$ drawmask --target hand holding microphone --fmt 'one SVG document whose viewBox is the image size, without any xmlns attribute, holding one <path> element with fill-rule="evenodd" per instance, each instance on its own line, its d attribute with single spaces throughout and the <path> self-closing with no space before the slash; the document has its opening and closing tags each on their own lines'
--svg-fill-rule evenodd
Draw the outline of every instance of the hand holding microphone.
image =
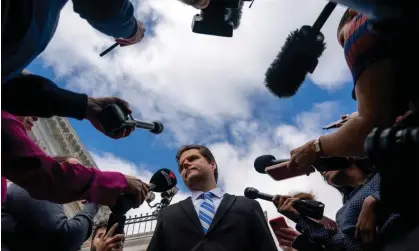
<svg viewBox="0 0 419 251">
<path fill-rule="evenodd" d="M 127 188 L 123 191 L 124 193 L 123 195 L 119 196 L 115 204 L 111 208 L 112 213 L 109 218 L 107 229 L 108 232 L 115 223 L 118 223 L 117 228 L 115 231 L 115 234 L 123 233 L 126 218 L 125 216 L 126 212 L 133 208 L 139 207 L 146 199 L 149 192 L 164 192 L 171 189 L 176 186 L 177 182 L 176 176 L 171 170 L 167 169 L 160 169 L 151 177 L 149 185 L 146 184 L 141 180 L 131 176 L 126 176 L 128 184 Z"/>
<path fill-rule="evenodd" d="M 249 187 L 245 189 L 244 194 L 247 198 L 252 199 L 257 199 L 257 198 L 273 202 L 277 206 L 278 210 L 282 207 L 280 214 L 281 213 L 286 216 L 291 220 L 296 221 L 301 217 L 308 217 L 314 219 L 322 219 L 324 211 L 324 204 L 320 202 L 313 200 L 303 200 L 299 199 L 293 200 L 286 200 L 291 196 L 275 196 L 259 192 L 256 188 Z M 280 198 L 284 198 L 281 202 Z"/>
<path fill-rule="evenodd" d="M 316 160 L 314 164 L 309 166 L 308 169 L 299 169 L 295 170 L 289 168 L 290 159 L 284 159 L 276 160 L 274 156 L 270 155 L 262 155 L 255 159 L 254 166 L 256 171 L 260 173 L 270 175 L 273 179 L 278 181 L 287 179 L 303 175 L 308 175 L 312 173 L 316 170 L 320 172 L 336 170 L 344 169 L 350 166 L 351 162 L 347 158 L 343 157 L 322 157 Z"/>
<path fill-rule="evenodd" d="M 122 107 L 118 104 L 111 104 L 102 108 L 98 117 L 97 122 L 97 126 L 106 134 L 113 138 L 118 138 L 122 134 L 126 136 L 127 133 L 131 133 L 135 128 L 140 128 L 148 130 L 155 134 L 159 134 L 165 129 L 162 123 L 158 121 L 148 122 L 141 121 L 133 119 L 131 112 L 126 106 Z"/>
</svg>

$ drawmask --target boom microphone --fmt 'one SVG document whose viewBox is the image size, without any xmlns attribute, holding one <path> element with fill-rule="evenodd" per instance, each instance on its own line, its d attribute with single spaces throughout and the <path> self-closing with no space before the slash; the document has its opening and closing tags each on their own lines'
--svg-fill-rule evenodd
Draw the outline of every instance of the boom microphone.
<svg viewBox="0 0 419 251">
<path fill-rule="evenodd" d="M 333 11 L 336 6 L 336 3 L 328 2 L 315 22 L 313 26 L 306 25 L 292 32 L 287 38 L 282 50 L 267 70 L 265 74 L 265 83 L 267 88 L 275 95 L 279 97 L 290 97 L 296 94 L 297 91 L 304 81 L 307 73 L 313 73 L 318 63 L 318 59 L 322 54 L 325 49 L 324 36 L 320 31 L 323 26 Z"/>
<path fill-rule="evenodd" d="M 323 218 L 324 208 L 324 204 L 320 202 L 313 200 L 298 200 L 294 202 L 294 207 L 300 214 L 302 216 L 308 217 L 316 219 L 321 219 Z M 271 195 L 259 192 L 256 188 L 251 187 L 247 187 L 244 191 L 245 198 L 246 197 L 250 199 L 261 199 L 273 202 L 274 195 Z"/>
<path fill-rule="evenodd" d="M 133 118 L 130 114 L 126 114 L 117 104 L 112 104 L 107 106 L 103 109 L 99 115 L 99 119 L 100 123 L 104 130 L 106 132 L 110 135 L 117 135 L 122 129 L 137 128 L 145 129 L 155 134 L 159 134 L 165 129 L 162 123 L 158 121 L 150 122 L 146 122 L 133 119 Z"/>
</svg>

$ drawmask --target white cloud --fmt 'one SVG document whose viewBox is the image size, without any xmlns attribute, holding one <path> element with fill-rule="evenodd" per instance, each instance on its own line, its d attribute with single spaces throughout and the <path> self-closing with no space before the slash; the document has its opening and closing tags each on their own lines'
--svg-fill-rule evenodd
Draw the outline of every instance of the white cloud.
<svg viewBox="0 0 419 251">
<path fill-rule="evenodd" d="M 144 19 L 151 18 L 156 21 L 153 37 L 149 37 L 140 44 L 125 48 L 117 48 L 115 52 L 102 58 L 97 54 L 113 43 L 111 39 L 95 31 L 73 11 L 71 1 L 63 10 L 57 32 L 53 40 L 43 55 L 44 62 L 54 70 L 58 77 L 66 77 L 71 88 L 80 89 L 94 95 L 108 95 L 117 94 L 127 99 L 134 107 L 135 112 L 148 119 L 162 119 L 177 140 L 184 142 L 202 133 L 191 129 L 202 127 L 202 118 L 210 133 L 217 132 L 225 119 L 249 119 L 251 115 L 251 104 L 248 98 L 250 94 L 261 91 L 267 93 L 263 84 L 265 71 L 281 48 L 289 32 L 304 25 L 313 23 L 325 5 L 323 1 L 304 0 L 286 1 L 258 0 L 251 9 L 245 6 L 241 25 L 232 39 L 195 34 L 190 31 L 192 17 L 197 11 L 174 0 L 144 0 L 135 2 L 137 6 L 137 17 Z M 326 24 L 323 30 L 328 46 L 312 78 L 316 84 L 328 88 L 341 85 L 348 76 L 342 50 L 336 42 L 336 26 L 343 12 L 343 8 L 338 7 Z"/>
<path fill-rule="evenodd" d="M 327 185 L 318 173 L 277 182 L 266 175 L 259 174 L 254 170 L 253 163 L 256 157 L 265 154 L 271 154 L 278 158 L 288 158 L 290 149 L 318 136 L 321 134 L 320 127 L 337 116 L 339 105 L 335 102 L 324 102 L 314 105 L 311 111 L 301 113 L 295 117 L 296 125 L 288 124 L 282 124 L 277 127 L 259 122 L 242 120 L 234 122 L 230 128 L 230 132 L 236 144 L 232 144 L 224 140 L 208 146 L 215 156 L 219 169 L 219 183 L 226 192 L 237 195 L 242 195 L 246 187 L 254 187 L 263 192 L 270 194 L 280 194 L 285 195 L 300 191 L 305 192 L 313 192 L 319 201 L 326 204 L 325 215 L 334 219 L 336 212 L 341 206 L 341 196 L 335 189 Z M 100 168 L 104 170 L 117 170 L 128 174 L 135 175 L 145 180 L 149 180 L 151 175 L 145 167 L 140 167 L 109 154 L 93 154 L 93 157 Z M 275 206 L 271 203 L 266 201 L 259 201 L 263 209 L 268 212 L 268 218 L 273 218 L 278 216 Z M 144 205 L 138 209 L 130 211 L 131 215 L 150 212 L 150 208 Z M 176 202 L 189 196 L 188 192 L 181 191 L 172 202 Z"/>
<path fill-rule="evenodd" d="M 257 0 L 251 9 L 245 7 L 240 28 L 236 30 L 233 38 L 222 38 L 191 33 L 192 16 L 198 12 L 174 0 L 137 0 L 137 17 L 144 19 L 151 18 L 156 21 L 153 37 L 149 37 L 140 44 L 126 48 L 118 48 L 110 54 L 102 58 L 97 54 L 114 43 L 111 39 L 95 31 L 73 11 L 71 2 L 63 10 L 57 33 L 42 57 L 44 63 L 55 71 L 58 78 L 64 79 L 70 89 L 78 89 L 95 96 L 108 95 L 117 95 L 129 100 L 136 114 L 148 120 L 157 119 L 164 121 L 166 132 L 161 137 L 170 137 L 172 144 L 216 141 L 209 146 L 216 156 L 220 169 L 220 180 L 227 192 L 240 195 L 246 186 L 253 186 L 264 192 L 287 194 L 294 191 L 313 191 L 326 205 L 326 214 L 332 218 L 339 207 L 341 199 L 337 191 L 327 186 L 318 175 L 314 175 L 276 182 L 269 177 L 256 173 L 253 168 L 253 160 L 260 155 L 270 153 L 278 157 L 289 157 L 289 150 L 321 134 L 320 127 L 325 120 L 330 121 L 337 111 L 336 103 L 328 102 L 315 105 L 313 110 L 297 116 L 293 124 L 272 125 L 251 119 L 253 105 L 248 96 L 260 92 L 269 95 L 263 84 L 265 71 L 275 57 L 290 32 L 306 24 L 313 24 L 326 2 L 310 0 Z M 312 78 L 316 85 L 326 88 L 334 88 L 341 85 L 349 76 L 343 53 L 336 40 L 336 28 L 344 9 L 338 6 L 322 30 L 326 38 L 327 48 Z M 92 154 L 100 169 L 116 170 L 148 180 L 152 174 L 145 167 L 136 165 L 109 154 Z M 263 208 L 267 210 L 270 218 L 276 215 L 275 209 L 270 203 L 261 201 Z M 226 141 L 223 137 L 226 123 L 235 144 Z M 144 205 L 129 213 L 138 214 L 152 211 Z M 177 195 L 175 201 L 185 198 L 189 194 L 182 192 Z"/>
</svg>

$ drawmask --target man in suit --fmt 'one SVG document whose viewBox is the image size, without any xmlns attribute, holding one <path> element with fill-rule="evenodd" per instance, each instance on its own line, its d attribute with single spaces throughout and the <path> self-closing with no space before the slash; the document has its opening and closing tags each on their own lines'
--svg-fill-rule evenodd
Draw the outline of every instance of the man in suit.
<svg viewBox="0 0 419 251">
<path fill-rule="evenodd" d="M 240 196 L 232 195 L 225 193 L 217 186 L 218 168 L 214 157 L 208 148 L 200 145 L 189 145 L 181 147 L 176 156 L 180 174 L 186 186 L 192 191 L 192 196 L 180 202 L 167 207 L 160 213 L 155 231 L 147 250 L 152 251 L 277 251 L 277 249 L 261 207 L 257 201 Z"/>
</svg>

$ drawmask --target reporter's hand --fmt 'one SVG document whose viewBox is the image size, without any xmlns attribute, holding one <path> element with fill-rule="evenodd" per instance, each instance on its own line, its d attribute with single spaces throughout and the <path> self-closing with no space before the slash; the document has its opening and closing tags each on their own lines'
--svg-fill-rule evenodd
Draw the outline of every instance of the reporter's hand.
<svg viewBox="0 0 419 251">
<path fill-rule="evenodd" d="M 282 214 L 295 222 L 299 220 L 300 219 L 300 215 L 298 211 L 293 207 L 294 202 L 300 199 L 287 196 L 279 196 L 278 205 L 277 203 L 278 212 Z"/>
<path fill-rule="evenodd" d="M 290 227 L 286 227 L 288 228 L 281 228 L 278 230 L 277 230 L 274 232 L 276 237 L 278 241 L 281 246 L 291 247 L 296 238 L 301 234 L 301 233 Z"/>
<path fill-rule="evenodd" d="M 122 251 L 124 243 L 125 237 L 123 234 L 118 234 L 114 236 L 113 235 L 117 227 L 118 223 L 115 223 L 108 232 L 100 237 L 99 238 L 97 243 L 96 244 L 96 251 Z"/>
<path fill-rule="evenodd" d="M 149 187 L 150 189 L 149 185 L 140 180 L 135 177 L 127 175 L 125 175 L 128 185 L 124 192 L 135 196 L 136 200 L 135 208 L 138 208 L 145 200 L 148 193 Z"/>
<path fill-rule="evenodd" d="M 375 212 L 374 208 L 376 204 L 377 200 L 372 196 L 368 196 L 364 201 L 358 220 L 356 227 L 355 237 L 360 240 L 365 244 L 370 245 L 374 243 L 376 235 L 377 218 Z"/>
<path fill-rule="evenodd" d="M 86 119 L 90 121 L 95 128 L 109 137 L 117 139 L 129 136 L 134 129 L 135 128 L 122 130 L 117 136 L 113 136 L 106 134 L 99 121 L 98 116 L 107 105 L 116 104 L 126 113 L 131 114 L 132 112 L 129 107 L 129 105 L 126 101 L 116 97 L 112 97 L 94 98 L 89 97 L 87 106 L 86 115 Z"/>
<path fill-rule="evenodd" d="M 144 37 L 145 29 L 144 24 L 140 21 L 137 20 L 137 32 L 130 38 L 118 38 L 114 40 L 122 47 L 135 44 L 141 42 L 141 41 Z"/>
<path fill-rule="evenodd" d="M 32 116 L 17 116 L 15 117 L 23 123 L 26 130 L 31 131 L 34 124 L 38 119 L 38 117 Z"/>
</svg>

